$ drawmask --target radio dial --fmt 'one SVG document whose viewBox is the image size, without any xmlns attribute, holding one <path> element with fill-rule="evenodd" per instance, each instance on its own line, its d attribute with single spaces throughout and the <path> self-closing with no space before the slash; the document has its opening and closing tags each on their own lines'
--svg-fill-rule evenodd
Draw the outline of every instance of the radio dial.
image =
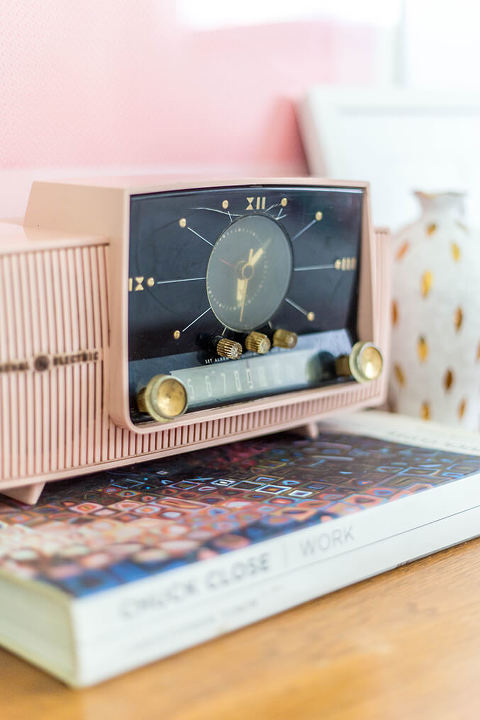
<svg viewBox="0 0 480 720">
<path fill-rule="evenodd" d="M 353 347 L 349 355 L 342 355 L 337 358 L 335 364 L 337 375 L 346 377 L 351 376 L 359 382 L 365 382 L 375 380 L 381 375 L 383 368 L 383 356 L 379 348 L 371 342 L 357 342 Z"/>
<path fill-rule="evenodd" d="M 188 400 L 187 391 L 183 383 L 178 379 L 170 375 L 159 374 L 152 377 L 145 388 L 142 388 L 137 395 L 137 405 L 140 412 L 148 414 L 158 422 L 166 422 L 182 415 L 186 411 L 188 404 Z"/>
</svg>

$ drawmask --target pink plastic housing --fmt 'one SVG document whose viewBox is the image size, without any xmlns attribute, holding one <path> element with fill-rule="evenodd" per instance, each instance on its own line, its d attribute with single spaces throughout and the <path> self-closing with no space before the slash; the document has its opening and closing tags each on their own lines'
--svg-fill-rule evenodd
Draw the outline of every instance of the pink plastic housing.
<svg viewBox="0 0 480 720">
<path fill-rule="evenodd" d="M 307 178 L 161 182 L 156 178 L 125 178 L 77 182 L 37 183 L 33 185 L 23 225 L 0 222 L 0 491 L 28 503 L 36 502 L 45 482 L 132 463 L 304 425 L 314 432 L 314 422 L 330 413 L 381 404 L 385 401 L 387 372 L 372 382 L 360 384 L 354 381 L 333 387 L 316 388 L 190 413 L 166 425 L 153 422 L 137 426 L 131 422 L 128 404 L 128 356 L 127 337 L 129 206 L 130 195 L 175 190 L 255 184 L 365 188 L 363 216 L 358 327 L 359 340 L 372 341 L 382 349 L 387 366 L 389 339 L 390 249 L 387 230 L 373 231 L 370 218 L 368 184 Z"/>
</svg>

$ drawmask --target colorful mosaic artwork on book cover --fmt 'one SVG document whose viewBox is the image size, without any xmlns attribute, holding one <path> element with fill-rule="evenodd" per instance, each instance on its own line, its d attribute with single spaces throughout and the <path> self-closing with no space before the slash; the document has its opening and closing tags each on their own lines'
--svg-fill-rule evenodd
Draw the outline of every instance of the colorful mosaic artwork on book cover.
<svg viewBox="0 0 480 720">
<path fill-rule="evenodd" d="M 0 567 L 25 577 L 45 581 L 77 597 L 107 589 L 173 568 L 204 560 L 283 534 L 354 513 L 480 472 L 480 457 L 410 446 L 367 437 L 327 432 L 314 441 L 289 434 L 240 443 L 89 476 L 80 481 L 53 483 L 45 491 L 39 504 L 33 508 L 5 498 L 0 501 Z"/>
</svg>

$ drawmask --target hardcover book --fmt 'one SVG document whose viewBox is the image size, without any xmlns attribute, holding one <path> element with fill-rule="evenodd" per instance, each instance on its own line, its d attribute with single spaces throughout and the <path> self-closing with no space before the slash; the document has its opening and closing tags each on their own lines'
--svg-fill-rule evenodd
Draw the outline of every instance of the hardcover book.
<svg viewBox="0 0 480 720">
<path fill-rule="evenodd" d="M 318 437 L 313 440 L 291 432 L 91 475 L 82 480 L 53 483 L 45 491 L 38 505 L 33 508 L 4 497 L 0 503 L 0 643 L 73 686 L 88 685 L 269 616 L 308 600 L 477 535 L 480 524 L 480 436 L 384 413 L 367 411 L 320 423 Z"/>
</svg>

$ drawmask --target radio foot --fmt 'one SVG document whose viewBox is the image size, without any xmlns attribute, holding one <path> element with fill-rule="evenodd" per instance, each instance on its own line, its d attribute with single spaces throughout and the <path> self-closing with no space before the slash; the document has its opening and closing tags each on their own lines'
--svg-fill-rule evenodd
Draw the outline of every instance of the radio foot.
<svg viewBox="0 0 480 720">
<path fill-rule="evenodd" d="M 45 485 L 45 482 L 38 482 L 31 485 L 0 490 L 2 494 L 14 499 L 23 503 L 32 505 L 37 502 Z"/>
<path fill-rule="evenodd" d="M 318 437 L 319 433 L 318 423 L 314 422 L 310 422 L 299 429 L 301 430 L 306 437 L 314 441 Z"/>
</svg>

